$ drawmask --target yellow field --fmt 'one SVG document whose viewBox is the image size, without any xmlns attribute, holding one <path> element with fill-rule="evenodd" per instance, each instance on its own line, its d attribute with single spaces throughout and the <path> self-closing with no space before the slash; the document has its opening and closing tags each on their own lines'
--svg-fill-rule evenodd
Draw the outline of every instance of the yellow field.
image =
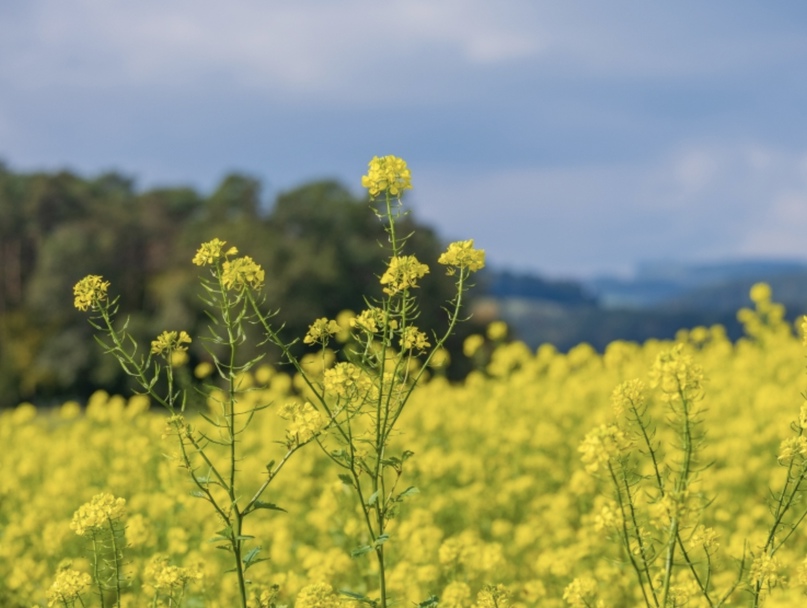
<svg viewBox="0 0 807 608">
<path fill-rule="evenodd" d="M 647 376 L 658 355 L 674 344 L 652 340 L 644 345 L 613 343 L 602 356 L 583 344 L 564 355 L 545 345 L 533 353 L 518 342 L 498 347 L 487 365 L 458 386 L 435 377 L 416 390 L 400 422 L 399 442 L 414 452 L 405 476 L 420 492 L 404 503 L 387 542 L 389 594 L 404 607 L 438 595 L 441 606 L 532 606 L 601 605 L 614 607 L 644 605 L 635 576 L 605 514 L 612 495 L 602 469 L 592 475 L 586 472 L 578 448 L 589 430 L 612 420 L 611 392 L 623 381 Z M 177 466 L 175 436 L 164 436 L 167 418 L 139 396 L 128 400 L 97 392 L 85 407 L 69 402 L 53 413 L 22 405 L 0 417 L 0 606 L 47 606 L 46 594 L 61 566 L 90 573 L 89 543 L 70 528 L 73 513 L 103 491 L 126 500 L 125 606 L 151 606 L 155 597 L 167 602 L 171 585 L 157 578 L 169 565 L 186 567 L 190 578 L 182 606 L 234 606 L 235 575 L 225 573 L 227 555 L 208 540 L 218 531 L 207 504 L 192 495 L 187 473 Z M 763 291 L 756 291 L 757 309 L 742 314 L 749 336 L 733 345 L 718 327 L 681 332 L 679 342 L 705 372 L 700 463 L 712 465 L 697 473 L 692 487 L 704 507 L 686 517 L 684 535 L 688 538 L 699 523 L 713 528 L 717 536 L 712 562 L 712 583 L 717 589 L 730 587 L 746 551 L 745 573 L 731 604 L 751 605 L 749 568 L 771 528 L 770 491 L 782 489 L 786 470 L 776 462 L 782 440 L 800 435 L 799 414 L 805 387 L 805 347 Z M 264 497 L 288 512 L 266 510 L 249 521 L 247 530 L 269 559 L 248 570 L 254 594 L 279 584 L 278 604 L 333 607 L 343 601 L 328 591 L 346 589 L 372 595 L 376 591 L 373 559 L 349 557 L 364 533 L 353 496 L 323 453 L 313 444 L 300 451 Z M 295 379 L 265 365 L 250 378 L 257 390 L 245 394 L 256 403 L 271 403 L 243 438 L 247 458 L 239 464 L 243 479 L 257 488 L 265 476 L 266 462 L 282 457 L 286 423 L 277 413 L 294 396 Z M 766 581 L 777 584 L 765 601 L 768 606 L 801 606 L 807 541 L 800 527 L 778 551 Z M 653 389 L 649 412 L 659 424 L 658 441 L 675 440 L 664 428 L 664 404 Z M 684 605 L 691 583 L 687 569 L 677 569 L 674 605 Z M 82 597 L 87 606 L 101 605 L 90 586 Z M 795 523 L 807 506 L 801 501 L 786 520 Z M 706 557 L 692 550 L 692 557 L 701 567 Z M 498 591 L 479 594 L 487 585 L 502 585 Z M 709 605 L 694 596 L 688 606 Z"/>
</svg>

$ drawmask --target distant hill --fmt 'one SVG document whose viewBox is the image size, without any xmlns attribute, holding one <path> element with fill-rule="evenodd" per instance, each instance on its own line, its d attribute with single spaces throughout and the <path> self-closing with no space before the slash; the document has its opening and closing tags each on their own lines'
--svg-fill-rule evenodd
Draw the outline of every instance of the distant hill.
<svg viewBox="0 0 807 608">
<path fill-rule="evenodd" d="M 645 263 L 638 266 L 634 277 L 630 279 L 620 279 L 609 277 L 600 277 L 583 282 L 584 288 L 594 295 L 604 308 L 652 308 L 676 302 L 687 303 L 697 308 L 711 309 L 719 301 L 723 301 L 722 308 L 736 308 L 743 305 L 747 299 L 748 288 L 755 282 L 763 281 L 793 290 L 789 286 L 798 282 L 801 276 L 807 274 L 807 263 L 793 260 L 742 260 L 707 264 L 688 264 L 668 262 Z M 728 293 L 734 293 L 736 297 L 725 299 Z"/>
<path fill-rule="evenodd" d="M 679 329 L 722 324 L 730 337 L 736 339 L 742 335 L 742 329 L 735 316 L 740 307 L 750 306 L 749 289 L 756 282 L 764 281 L 771 285 L 775 301 L 785 304 L 790 320 L 807 311 L 807 262 L 752 260 L 703 265 L 660 263 L 641 265 L 632 279 L 598 278 L 587 281 L 554 281 L 528 275 L 503 272 L 490 272 L 483 285 L 484 294 L 478 300 L 478 305 L 488 318 L 496 316 L 508 322 L 517 337 L 534 348 L 543 343 L 552 343 L 561 350 L 566 350 L 584 341 L 600 350 L 616 339 L 642 342 L 651 338 L 670 339 Z"/>
</svg>

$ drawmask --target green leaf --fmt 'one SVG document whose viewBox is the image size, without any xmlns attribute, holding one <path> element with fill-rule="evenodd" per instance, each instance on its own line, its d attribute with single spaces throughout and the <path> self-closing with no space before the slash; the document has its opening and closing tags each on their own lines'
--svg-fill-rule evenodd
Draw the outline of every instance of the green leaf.
<svg viewBox="0 0 807 608">
<path fill-rule="evenodd" d="M 230 541 L 232 536 L 232 528 L 228 526 L 216 532 L 214 537 L 207 542 L 216 542 L 224 540 L 225 541 Z"/>
<path fill-rule="evenodd" d="M 373 544 L 376 548 L 382 545 L 388 541 L 389 539 L 389 535 L 385 533 L 378 536 L 375 540 Z"/>
<path fill-rule="evenodd" d="M 353 487 L 354 487 L 353 479 L 347 474 L 339 474 L 338 476 L 341 481 L 346 485 Z"/>
<path fill-rule="evenodd" d="M 244 556 L 243 561 L 245 565 L 245 571 L 249 569 L 252 566 L 263 561 L 268 561 L 268 558 L 259 558 L 257 557 L 260 551 L 261 551 L 261 547 L 256 547 L 251 550 Z"/>
<path fill-rule="evenodd" d="M 368 506 L 372 506 L 376 504 L 378 500 L 378 491 L 376 491 L 372 493 L 368 499 L 368 503 L 367 501 Z"/>
<path fill-rule="evenodd" d="M 283 512 L 287 512 L 287 510 L 273 503 L 261 501 L 256 501 L 253 506 L 253 509 L 263 509 L 279 511 Z"/>
<path fill-rule="evenodd" d="M 439 599 L 436 595 L 431 595 L 430 597 L 423 601 L 417 604 L 418 608 L 432 608 L 438 606 Z"/>
<path fill-rule="evenodd" d="M 367 604 L 374 607 L 378 604 L 377 600 L 374 600 L 362 594 L 354 592 L 347 590 L 340 589 L 339 593 L 357 601 Z"/>
<path fill-rule="evenodd" d="M 398 495 L 398 500 L 401 500 L 410 496 L 414 495 L 419 494 L 418 488 L 414 486 L 410 486 Z"/>
<path fill-rule="evenodd" d="M 369 545 L 365 545 L 356 548 L 351 551 L 350 555 L 354 558 L 359 557 L 373 551 L 373 547 Z"/>
</svg>

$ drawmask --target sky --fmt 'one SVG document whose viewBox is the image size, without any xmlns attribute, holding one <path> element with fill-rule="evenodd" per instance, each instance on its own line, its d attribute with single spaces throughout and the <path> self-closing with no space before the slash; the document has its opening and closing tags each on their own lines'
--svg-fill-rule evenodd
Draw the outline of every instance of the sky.
<svg viewBox="0 0 807 608">
<path fill-rule="evenodd" d="M 738 0 L 659 2 L 583 0 L 339 0 L 171 0 L 15 0 L 0 3 L 0 157 L 13 171 L 70 170 L 88 178 L 112 170 L 133 178 L 138 189 L 189 185 L 207 194 L 231 171 L 259 178 L 266 200 L 313 179 L 337 178 L 360 195 L 360 179 L 373 155 L 395 154 L 409 162 L 414 188 L 407 198 L 416 218 L 435 227 L 445 240 L 474 238 L 492 266 L 554 277 L 585 278 L 603 274 L 629 275 L 637 264 L 648 261 L 715 262 L 740 259 L 807 259 L 807 4 L 796 1 L 765 2 Z"/>
</svg>

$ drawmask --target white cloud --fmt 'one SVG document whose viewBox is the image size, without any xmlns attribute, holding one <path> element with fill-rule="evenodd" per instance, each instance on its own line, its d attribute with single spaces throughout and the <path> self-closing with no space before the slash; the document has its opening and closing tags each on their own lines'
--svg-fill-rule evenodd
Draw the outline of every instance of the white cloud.
<svg viewBox="0 0 807 608">
<path fill-rule="evenodd" d="M 402 2 L 370 2 L 363 0 L 282 3 L 247 0 L 223 3 L 216 0 L 116 2 L 40 0 L 30 2 L 27 18 L 0 25 L 0 76 L 22 87 L 126 85 L 137 86 L 161 86 L 193 80 L 249 87 L 266 93 L 295 96 L 322 93 L 355 100 L 382 92 L 387 99 L 415 83 L 419 72 L 428 73 L 435 69 L 472 69 L 475 64 L 489 65 L 535 55 L 541 47 L 529 24 L 519 19 L 520 10 L 501 10 L 480 0 L 436 2 L 413 0 Z"/>
</svg>

